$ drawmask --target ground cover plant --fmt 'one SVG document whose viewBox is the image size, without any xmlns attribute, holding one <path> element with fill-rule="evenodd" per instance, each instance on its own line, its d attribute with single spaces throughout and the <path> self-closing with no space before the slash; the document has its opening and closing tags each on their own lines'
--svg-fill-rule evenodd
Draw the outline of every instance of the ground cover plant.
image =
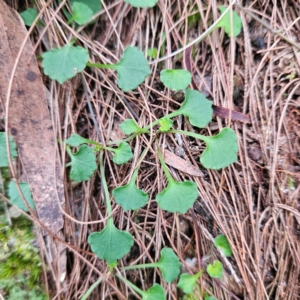
<svg viewBox="0 0 300 300">
<path fill-rule="evenodd" d="M 217 3 L 214 8 L 192 0 L 188 3 L 153 1 L 101 1 L 102 6 L 93 7 L 93 1 L 68 1 L 50 5 L 49 10 L 38 1 L 23 17 L 26 25 L 30 26 L 39 19 L 41 29 L 56 20 L 55 26 L 47 28 L 43 34 L 37 52 L 46 85 L 52 95 L 50 106 L 63 165 L 66 197 L 64 239 L 73 247 L 67 249 L 68 272 L 54 268 L 49 271 L 54 279 L 61 278 L 68 283 L 68 290 L 56 294 L 63 299 L 166 299 L 244 299 L 277 298 L 284 293 L 292 297 L 297 294 L 297 288 L 279 289 L 276 284 L 285 276 L 291 286 L 297 271 L 292 263 L 293 276 L 284 275 L 287 265 L 296 256 L 297 242 L 281 221 L 285 221 L 296 230 L 295 219 L 286 213 L 294 210 L 297 181 L 292 171 L 287 171 L 286 166 L 278 166 L 276 157 L 287 163 L 280 138 L 287 128 L 284 118 L 280 124 L 285 130 L 271 133 L 270 128 L 277 128 L 276 119 L 284 110 L 289 118 L 296 118 L 298 113 L 291 109 L 294 97 L 279 105 L 282 97 L 296 87 L 296 80 L 291 79 L 289 88 L 282 87 L 273 99 L 274 108 L 260 100 L 261 85 L 266 93 L 273 89 L 263 81 L 257 83 L 253 78 L 261 78 L 249 64 L 252 46 L 243 41 L 249 41 L 247 36 L 250 15 L 237 5 L 230 11 L 230 3 Z M 33 205 L 29 194 L 26 203 L 11 192 L 9 194 L 13 203 L 28 211 Z M 248 114 L 255 120 L 255 124 L 244 124 L 236 122 L 234 110 Z M 229 115 L 216 118 L 216 105 L 229 109 Z M 278 226 L 286 235 L 286 242 L 277 244 Z M 0 147 L 0 154 L 7 155 L 5 140 Z M 15 146 L 10 143 L 11 156 L 17 160 Z M 273 141 L 281 151 L 278 155 L 270 147 Z M 274 204 L 282 215 L 272 212 L 270 203 Z M 283 253 L 283 243 L 295 246 Z M 169 152 L 177 153 L 175 163 L 170 160 Z M 280 78 L 291 74 L 278 69 Z M 41 31 L 36 31 L 32 37 L 37 40 Z M 266 43 L 259 35 L 257 45 Z M 195 169 L 202 172 L 201 176 L 192 174 Z M 50 40 L 43 35 L 52 32 Z M 186 164 L 179 170 L 179 165 L 183 160 Z M 45 9 L 42 16 L 38 16 L 41 9 Z"/>
</svg>

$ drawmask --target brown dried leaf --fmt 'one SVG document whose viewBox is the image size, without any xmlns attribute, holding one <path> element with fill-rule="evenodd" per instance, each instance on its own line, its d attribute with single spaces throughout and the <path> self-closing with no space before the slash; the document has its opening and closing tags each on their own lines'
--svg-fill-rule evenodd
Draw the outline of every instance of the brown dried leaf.
<svg viewBox="0 0 300 300">
<path fill-rule="evenodd" d="M 37 212 L 41 222 L 55 234 L 63 227 L 63 219 L 59 204 L 63 205 L 64 201 L 62 179 L 60 171 L 60 166 L 56 150 L 52 126 L 41 76 L 30 40 L 28 39 L 21 56 L 15 73 L 10 98 L 8 116 L 7 120 L 10 132 L 13 136 L 18 148 L 19 154 L 27 180 L 30 185 Z M 22 43 L 27 33 L 22 20 L 17 13 L 0 0 L 0 95 L 2 102 L 7 96 L 8 84 L 10 80 L 12 70 Z"/>
</svg>

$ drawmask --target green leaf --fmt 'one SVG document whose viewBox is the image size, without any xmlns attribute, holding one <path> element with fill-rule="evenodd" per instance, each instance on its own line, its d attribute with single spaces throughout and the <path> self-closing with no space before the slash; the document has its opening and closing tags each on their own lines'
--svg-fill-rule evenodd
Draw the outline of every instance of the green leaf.
<svg viewBox="0 0 300 300">
<path fill-rule="evenodd" d="M 123 142 L 119 144 L 118 148 L 114 149 L 115 156 L 114 154 L 113 161 L 117 164 L 123 164 L 127 162 L 131 159 L 133 158 L 133 154 L 131 148 L 128 143 L 124 142 Z"/>
<path fill-rule="evenodd" d="M 92 11 L 92 15 L 94 15 L 101 11 L 102 8 L 101 1 L 97 0 L 72 0 L 70 1 L 73 8 L 74 3 L 79 3 L 84 4 Z"/>
<path fill-rule="evenodd" d="M 88 239 L 88 243 L 90 244 L 92 250 L 100 259 L 104 259 L 107 263 L 111 263 L 115 261 L 124 257 L 130 250 L 134 243 L 133 238 L 128 232 L 119 230 L 114 226 L 112 218 L 109 218 L 107 225 L 101 232 L 95 232 L 89 235 Z"/>
<path fill-rule="evenodd" d="M 5 167 L 9 166 L 8 155 L 6 145 L 6 139 L 5 132 L 0 132 L 0 167 Z M 11 135 L 9 135 L 9 141 L 11 158 L 14 159 L 18 156 L 17 150 L 16 149 L 16 145 Z"/>
<path fill-rule="evenodd" d="M 77 24 L 82 25 L 86 24 L 91 19 L 93 15 L 93 11 L 84 3 L 78 2 L 73 2 L 72 6 L 73 14 L 71 20 L 74 20 Z"/>
<path fill-rule="evenodd" d="M 184 293 L 188 294 L 192 293 L 196 285 L 197 281 L 200 276 L 198 274 L 192 275 L 185 273 L 184 273 L 180 275 L 180 279 L 177 285 L 177 287 L 178 287 L 183 290 Z M 203 273 L 201 271 L 201 273 L 200 275 Z"/>
<path fill-rule="evenodd" d="M 135 47 L 127 47 L 124 52 L 119 63 L 111 66 L 111 68 L 117 69 L 118 77 L 118 85 L 123 91 L 127 92 L 133 90 L 139 86 L 145 79 L 150 73 L 150 70 L 147 59 L 145 57 L 142 51 Z"/>
<path fill-rule="evenodd" d="M 164 117 L 159 120 L 160 128 L 159 127 L 160 132 L 166 132 L 172 127 L 173 123 L 174 122 L 170 119 L 166 117 Z"/>
<path fill-rule="evenodd" d="M 186 89 L 191 82 L 192 77 L 190 72 L 186 70 L 178 69 L 169 69 L 167 70 L 162 70 L 160 74 L 160 78 L 164 85 L 172 90 L 182 90 Z"/>
<path fill-rule="evenodd" d="M 185 115 L 189 118 L 189 122 L 194 126 L 201 128 L 203 128 L 211 121 L 213 112 L 212 107 L 212 101 L 207 100 L 204 95 L 197 91 L 190 89 L 186 90 L 185 100 L 182 105 L 180 109 L 176 111 L 176 115 L 181 114 Z"/>
<path fill-rule="evenodd" d="M 156 196 L 156 200 L 161 209 L 171 212 L 178 212 L 183 214 L 187 212 L 188 209 L 192 207 L 194 203 L 198 196 L 198 192 L 197 185 L 193 182 L 189 181 L 179 182 L 173 180 L 168 182 L 168 186 L 161 192 Z"/>
<path fill-rule="evenodd" d="M 218 279 L 222 278 L 223 274 L 223 266 L 221 262 L 217 260 L 216 260 L 212 263 L 214 264 L 209 264 L 207 267 L 207 271 L 209 275 L 213 278 L 218 278 Z"/>
<path fill-rule="evenodd" d="M 23 11 L 20 15 L 24 22 L 26 26 L 31 26 L 36 18 L 38 14 L 36 9 L 32 8 L 28 8 L 27 10 Z"/>
<path fill-rule="evenodd" d="M 218 299 L 212 296 L 206 296 L 205 295 L 204 300 L 218 300 Z"/>
<path fill-rule="evenodd" d="M 49 51 L 42 54 L 43 61 L 42 62 L 42 66 L 44 69 L 44 73 L 50 77 L 51 79 L 56 80 L 61 84 L 67 80 L 73 77 L 78 73 L 84 70 L 88 61 L 89 57 L 88 51 L 82 47 L 76 46 L 67 45 L 59 49 L 53 49 Z"/>
<path fill-rule="evenodd" d="M 230 257 L 232 255 L 232 251 L 229 243 L 225 235 L 221 234 L 214 239 L 214 244 L 216 248 L 221 248 L 222 251 L 226 257 Z"/>
<path fill-rule="evenodd" d="M 215 136 L 209 137 L 207 136 L 202 138 L 206 144 L 206 148 L 200 158 L 201 162 L 205 168 L 214 169 L 218 169 L 226 167 L 230 164 L 237 161 L 237 156 L 238 148 L 237 137 L 235 133 L 232 129 L 228 128 L 223 128 L 221 132 Z"/>
<path fill-rule="evenodd" d="M 70 156 L 71 160 L 71 169 L 70 178 L 75 181 L 80 182 L 89 179 L 97 168 L 96 159 L 93 149 L 86 145 L 82 145 L 79 149 L 75 154 L 71 153 L 71 151 L 67 151 Z"/>
<path fill-rule="evenodd" d="M 89 143 L 89 140 L 86 139 L 77 134 L 72 134 L 71 137 L 68 138 L 65 142 L 69 145 L 75 147 L 76 147 L 82 144 L 86 144 Z"/>
<path fill-rule="evenodd" d="M 120 126 L 121 130 L 127 135 L 129 135 L 135 133 L 140 133 L 145 132 L 147 131 L 140 127 L 139 127 L 133 119 L 127 119 L 121 123 Z"/>
<path fill-rule="evenodd" d="M 230 38 L 231 36 L 235 37 L 239 35 L 241 31 L 242 27 L 242 20 L 238 14 L 234 11 L 232 11 L 232 26 L 233 32 L 231 32 L 231 14 L 229 10 L 217 24 L 216 27 L 220 27 L 225 29 L 224 30 Z M 227 8 L 228 7 L 222 6 L 220 8 L 219 6 L 220 13 L 223 14 Z"/>
<path fill-rule="evenodd" d="M 144 206 L 147 202 L 149 198 L 148 194 L 141 190 L 136 187 L 135 182 L 137 175 L 138 170 L 137 169 L 128 184 L 123 186 L 113 189 L 112 194 L 116 202 L 117 203 L 122 206 L 122 207 L 125 211 L 128 210 L 136 210 Z"/>
<path fill-rule="evenodd" d="M 28 209 L 24 203 L 20 195 L 15 182 L 14 181 L 10 181 L 8 188 L 8 196 L 12 204 L 16 205 L 19 209 L 21 209 L 26 212 L 28 212 Z M 19 182 L 19 185 L 24 196 L 27 202 L 32 209 L 34 209 L 35 205 L 31 195 L 30 187 L 28 183 L 24 182 Z"/>
<path fill-rule="evenodd" d="M 171 248 L 165 248 L 161 250 L 160 255 L 161 255 L 160 260 L 156 263 L 154 264 L 161 270 L 164 280 L 168 283 L 170 283 L 176 279 L 180 273 L 181 264 L 178 258 L 174 252 Z"/>
<path fill-rule="evenodd" d="M 124 2 L 126 2 L 130 4 L 134 7 L 146 8 L 149 7 L 154 7 L 158 1 L 159 0 L 124 0 Z"/>
<path fill-rule="evenodd" d="M 154 59 L 157 58 L 158 51 L 157 48 L 152 48 L 147 50 L 147 55 L 152 58 Z"/>
<path fill-rule="evenodd" d="M 142 294 L 142 300 L 164 300 L 166 299 L 165 292 L 162 286 L 156 283 L 153 286 L 146 291 L 144 291 L 140 294 Z"/>
</svg>

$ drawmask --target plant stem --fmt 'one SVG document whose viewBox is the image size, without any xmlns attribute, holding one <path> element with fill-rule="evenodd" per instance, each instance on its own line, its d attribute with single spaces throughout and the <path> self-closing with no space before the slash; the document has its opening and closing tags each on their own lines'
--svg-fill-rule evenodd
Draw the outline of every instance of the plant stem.
<svg viewBox="0 0 300 300">
<path fill-rule="evenodd" d="M 118 274 L 115 275 L 127 285 L 130 287 L 139 294 L 143 296 L 144 295 L 144 291 L 140 289 L 132 283 L 122 276 Z"/>
<path fill-rule="evenodd" d="M 158 263 L 149 263 L 147 264 L 132 265 L 128 266 L 119 268 L 123 271 L 128 270 L 138 269 L 151 268 L 158 267 Z"/>
<path fill-rule="evenodd" d="M 111 64 L 107 64 L 95 63 L 87 62 L 86 66 L 98 68 L 109 69 L 115 69 L 115 65 Z"/>
<path fill-rule="evenodd" d="M 121 140 L 108 142 L 107 145 L 112 145 L 119 144 L 123 142 L 127 142 L 133 139 L 138 135 L 142 133 L 135 133 L 125 139 Z"/>
<path fill-rule="evenodd" d="M 109 216 L 112 212 L 112 207 L 110 201 L 109 193 L 107 184 L 105 176 L 104 165 L 104 158 L 103 160 L 104 151 L 101 151 L 100 153 L 99 160 L 100 166 L 100 170 L 102 186 L 104 191 L 104 195 L 106 204 L 107 213 Z M 112 220 L 112 217 L 108 218 Z"/>
<path fill-rule="evenodd" d="M 170 133 L 177 133 L 193 137 L 204 141 L 205 142 L 207 142 L 211 137 L 206 136 L 194 133 L 188 131 L 178 130 L 173 129 L 168 131 Z"/>
<path fill-rule="evenodd" d="M 158 145 L 157 146 L 157 150 L 158 156 L 160 160 L 163 170 L 169 183 L 171 183 L 175 181 L 171 175 L 165 163 L 160 149 Z"/>
<path fill-rule="evenodd" d="M 102 282 L 103 278 L 101 276 L 96 282 L 92 284 L 90 288 L 88 290 L 83 296 L 80 300 L 86 300 L 95 288 Z"/>
</svg>

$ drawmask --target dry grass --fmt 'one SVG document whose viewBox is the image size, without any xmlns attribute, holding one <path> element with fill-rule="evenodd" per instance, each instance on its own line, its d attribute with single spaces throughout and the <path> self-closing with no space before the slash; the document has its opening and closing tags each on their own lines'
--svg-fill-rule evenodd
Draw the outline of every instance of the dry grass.
<svg viewBox="0 0 300 300">
<path fill-rule="evenodd" d="M 160 138 L 169 150 L 181 146 L 185 151 L 185 158 L 204 171 L 204 178 L 192 178 L 173 169 L 172 174 L 177 178 L 194 180 L 199 188 L 199 198 L 194 210 L 190 210 L 186 215 L 172 215 L 157 209 L 154 196 L 165 186 L 165 180 L 155 151 L 147 139 L 139 138 L 131 144 L 136 157 L 147 147 L 148 152 L 141 166 L 138 179 L 139 186 L 149 193 L 151 201 L 142 210 L 125 212 L 112 201 L 115 223 L 118 228 L 130 231 L 135 236 L 135 244 L 130 253 L 119 264 L 152 262 L 158 259 L 160 248 L 170 246 L 184 263 L 185 259 L 196 257 L 200 263 L 195 269 L 186 266 L 193 273 L 207 263 L 207 253 L 220 259 L 226 268 L 224 279 L 217 281 L 204 275 L 199 282 L 201 289 L 213 294 L 218 299 L 299 299 L 300 251 L 299 175 L 300 167 L 300 90 L 298 50 L 253 19 L 244 11 L 237 9 L 243 20 L 243 32 L 237 39 L 229 39 L 222 30 L 216 30 L 204 40 L 193 47 L 192 71 L 198 88 L 216 105 L 236 110 L 249 115 L 252 124 L 243 124 L 219 118 L 214 119 L 219 128 L 230 125 L 239 137 L 239 162 L 221 171 L 210 171 L 202 169 L 198 158 L 202 145 L 183 137 L 183 147 L 173 138 Z M 176 104 L 170 92 L 162 86 L 157 75 L 162 68 L 176 68 L 184 65 L 182 56 L 172 57 L 172 53 L 194 39 L 218 18 L 218 1 L 202 1 L 160 0 L 158 6 L 150 10 L 135 9 L 121 1 L 103 1 L 103 9 L 94 25 L 76 30 L 67 26 L 63 15 L 55 1 L 46 8 L 43 18 L 48 27 L 44 35 L 34 33 L 38 55 L 50 47 L 61 46 L 76 35 L 79 44 L 87 48 L 93 62 L 116 62 L 126 45 L 134 45 L 146 52 L 149 48 L 165 49 L 163 62 L 151 62 L 152 74 L 136 91 L 126 94 L 116 86 L 116 75 L 113 71 L 88 69 L 81 75 L 61 86 L 45 77 L 45 83 L 51 94 L 51 113 L 56 136 L 63 140 L 75 132 L 90 139 L 109 141 L 123 138 L 117 125 L 127 118 L 135 118 L 142 127 L 172 110 Z M 106 216 L 100 179 L 97 171 L 90 181 L 73 185 L 65 168 L 65 225 L 61 237 L 75 248 L 66 248 L 61 242 L 40 238 L 45 263 L 50 267 L 48 272 L 49 293 L 57 299 L 79 299 L 100 276 L 106 278 L 94 291 L 90 299 L 136 299 L 137 294 L 109 274 L 106 264 L 93 256 L 87 243 L 88 234 L 103 229 Z M 243 6 L 262 21 L 289 39 L 299 43 L 299 18 L 296 13 L 300 8 L 296 1 L 259 1 L 244 1 Z M 163 284 L 170 300 L 182 297 L 174 285 L 164 284 L 158 271 L 139 270 L 127 273 L 128 278 L 143 289 L 147 289 L 156 282 Z M 109 190 L 128 181 L 137 161 L 120 166 L 113 165 L 110 155 L 106 154 L 105 165 Z M 225 260 L 216 250 L 212 250 L 212 238 L 221 233 L 226 234 L 234 253 L 232 258 Z M 67 254 L 67 266 L 58 266 L 60 253 Z M 61 161 L 63 166 L 67 158 L 64 146 L 60 145 Z M 46 5 L 44 0 L 36 0 L 40 10 Z M 219 131 L 212 127 L 202 131 L 209 134 Z M 189 23 L 197 13 L 200 13 L 200 21 Z"/>
</svg>

